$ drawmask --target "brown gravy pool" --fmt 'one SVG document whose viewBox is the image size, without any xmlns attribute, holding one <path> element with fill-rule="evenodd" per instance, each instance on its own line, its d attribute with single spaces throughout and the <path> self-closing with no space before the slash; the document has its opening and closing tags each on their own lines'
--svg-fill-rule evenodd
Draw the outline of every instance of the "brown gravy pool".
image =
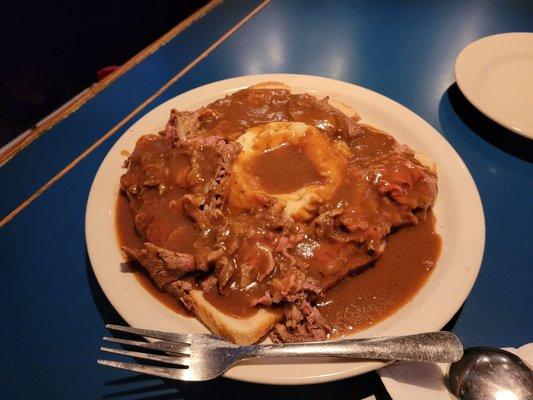
<svg viewBox="0 0 533 400">
<path fill-rule="evenodd" d="M 441 242 L 440 236 L 435 232 L 435 218 L 431 212 L 425 221 L 416 226 L 408 226 L 402 228 L 388 238 L 386 250 L 373 266 L 360 273 L 345 279 L 327 293 L 318 307 L 322 315 L 326 318 L 333 328 L 333 336 L 342 336 L 368 327 L 382 320 L 393 313 L 399 308 L 409 302 L 426 281 L 430 275 L 440 254 Z"/>
<path fill-rule="evenodd" d="M 319 310 L 333 328 L 332 336 L 342 336 L 368 327 L 382 320 L 410 301 L 429 277 L 440 254 L 441 244 L 440 236 L 435 232 L 435 218 L 430 212 L 425 221 L 416 226 L 403 227 L 388 238 L 387 247 L 381 258 L 363 272 L 348 277 L 328 292 L 319 302 Z M 116 218 L 117 232 L 120 244 L 132 247 L 142 247 L 144 240 L 135 232 L 134 215 L 125 196 L 121 194 L 117 197 Z M 141 267 L 132 266 L 135 276 L 147 291 L 169 309 L 183 316 L 193 316 L 175 298 L 158 290 Z M 212 303 L 217 303 L 216 299 L 210 299 Z M 231 310 L 233 315 L 237 310 Z"/>
</svg>

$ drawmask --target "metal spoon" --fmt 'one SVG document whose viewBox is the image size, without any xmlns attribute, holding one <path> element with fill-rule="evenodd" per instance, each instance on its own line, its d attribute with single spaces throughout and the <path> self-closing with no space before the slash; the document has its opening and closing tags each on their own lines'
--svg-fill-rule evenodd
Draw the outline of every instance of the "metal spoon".
<svg viewBox="0 0 533 400">
<path fill-rule="evenodd" d="M 465 350 L 462 358 L 458 361 L 451 364 L 447 379 L 448 387 L 453 394 L 463 400 L 529 400 L 533 399 L 533 372 L 523 362 L 520 358 L 509 352 L 499 349 L 487 347 L 473 347 Z"/>
</svg>

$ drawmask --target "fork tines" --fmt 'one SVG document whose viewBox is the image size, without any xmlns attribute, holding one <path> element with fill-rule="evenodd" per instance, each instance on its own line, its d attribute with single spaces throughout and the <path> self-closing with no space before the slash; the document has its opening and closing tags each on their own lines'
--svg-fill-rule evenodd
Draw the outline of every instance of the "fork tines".
<svg viewBox="0 0 533 400">
<path fill-rule="evenodd" d="M 114 325 L 106 325 L 106 327 L 111 330 L 129 333 L 159 340 L 151 342 L 131 340 L 112 337 L 104 337 L 103 340 L 123 345 L 135 347 L 147 350 L 153 350 L 161 352 L 166 354 L 156 354 L 106 347 L 101 347 L 100 350 L 110 353 L 142 359 L 186 367 L 189 366 L 191 338 L 191 334 L 180 334 L 143 329 Z M 105 365 L 113 367 L 167 378 L 178 379 L 186 379 L 186 369 L 170 368 L 116 361 L 98 359 L 98 364 Z"/>
</svg>

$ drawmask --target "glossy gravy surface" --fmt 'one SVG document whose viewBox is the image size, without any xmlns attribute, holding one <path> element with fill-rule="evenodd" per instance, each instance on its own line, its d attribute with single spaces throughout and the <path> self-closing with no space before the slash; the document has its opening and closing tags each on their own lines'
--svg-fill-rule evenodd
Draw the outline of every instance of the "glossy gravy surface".
<svg viewBox="0 0 533 400">
<path fill-rule="evenodd" d="M 206 299 L 220 311 L 237 318 L 245 318 L 255 313 L 260 306 L 281 308 L 285 319 L 271 330 L 271 337 L 280 341 L 322 340 L 331 335 L 340 335 L 376 323 L 410 300 L 427 278 L 438 257 L 440 242 L 435 232 L 431 209 L 437 194 L 437 177 L 430 167 L 422 165 L 411 150 L 386 133 L 362 124 L 331 106 L 327 100 L 280 90 L 244 89 L 194 112 L 173 110 L 164 131 L 157 135 L 142 135 L 125 164 L 127 171 L 121 178 L 121 191 L 128 196 L 119 198 L 117 223 L 123 251 L 149 272 L 152 282 L 138 275 L 144 286 L 169 307 L 180 313 L 179 298 L 191 308 L 195 306 L 188 293 L 191 287 L 203 291 Z M 256 154 L 246 154 L 251 135 L 264 133 L 268 121 L 268 140 L 255 142 Z M 302 137 L 301 121 L 312 126 L 305 128 L 305 141 Z M 173 296 L 160 294 L 151 283 Z"/>
<path fill-rule="evenodd" d="M 289 193 L 299 189 L 310 184 L 321 182 L 321 177 L 313 163 L 309 160 L 300 146 L 293 144 L 288 144 L 263 153 L 254 158 L 251 168 L 254 175 L 258 178 L 261 185 L 265 190 L 272 194 Z"/>
<path fill-rule="evenodd" d="M 346 278 L 336 286 L 328 291 L 325 296 L 319 303 L 318 309 L 331 325 L 332 329 L 332 336 L 342 336 L 368 327 L 384 319 L 409 302 L 430 276 L 438 259 L 441 248 L 441 238 L 435 231 L 435 218 L 431 212 L 424 221 L 415 226 L 404 227 L 389 237 L 386 251 L 372 266 L 357 274 Z"/>
<path fill-rule="evenodd" d="M 317 302 L 321 313 L 332 326 L 331 337 L 343 336 L 371 326 L 384 319 L 409 302 L 430 276 L 438 259 L 441 249 L 441 240 L 435 229 L 435 219 L 433 213 L 428 213 L 427 218 L 417 225 L 405 227 L 390 236 L 387 245 L 387 250 L 377 261 L 362 272 L 347 277 Z M 118 195 L 116 213 L 117 217 L 116 224 L 120 245 L 142 248 L 143 240 L 135 231 L 134 216 L 125 195 Z M 178 299 L 158 290 L 142 267 L 129 262 L 129 266 L 136 278 L 147 291 L 167 308 L 183 316 L 193 316 L 181 304 Z M 242 298 L 232 299 L 236 294 L 230 291 L 228 296 L 221 295 L 214 289 L 206 293 L 207 300 L 230 316 L 245 318 L 257 313 L 257 308 L 243 307 Z"/>
</svg>

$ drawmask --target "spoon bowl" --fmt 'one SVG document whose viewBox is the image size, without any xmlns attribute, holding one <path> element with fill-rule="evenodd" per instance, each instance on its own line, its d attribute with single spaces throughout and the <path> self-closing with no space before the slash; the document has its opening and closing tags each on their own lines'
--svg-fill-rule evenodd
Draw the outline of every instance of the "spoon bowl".
<svg viewBox="0 0 533 400">
<path fill-rule="evenodd" d="M 463 400 L 528 400 L 533 399 L 533 372 L 519 357 L 507 351 L 495 348 L 485 347 L 473 347 L 465 350 L 462 358 L 458 361 L 451 364 L 447 379 L 448 388 L 454 395 Z"/>
</svg>

